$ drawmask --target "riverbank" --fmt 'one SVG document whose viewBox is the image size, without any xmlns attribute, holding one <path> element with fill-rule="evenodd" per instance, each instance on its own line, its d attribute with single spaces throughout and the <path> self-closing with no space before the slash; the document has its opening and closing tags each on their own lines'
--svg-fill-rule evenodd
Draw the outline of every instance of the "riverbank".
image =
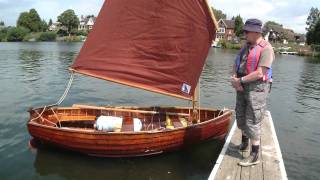
<svg viewBox="0 0 320 180">
<path fill-rule="evenodd" d="M 31 32 L 27 29 L 22 27 L 6 27 L 0 29 L 0 42 L 53 42 L 57 41 L 59 42 L 63 41 L 70 42 L 80 42 L 85 40 L 88 33 L 89 32 L 81 31 L 75 31 L 69 34 L 65 32 L 46 31 L 44 32 Z"/>
<path fill-rule="evenodd" d="M 316 57 L 320 58 L 320 48 L 316 48 L 309 45 L 306 45 L 302 46 L 298 44 L 294 43 L 285 44 L 279 43 L 271 43 L 274 49 L 274 52 L 278 54 L 292 54 L 300 56 L 305 56 Z M 233 49 L 240 50 L 243 44 L 244 44 L 244 40 L 240 43 L 234 43 L 226 41 L 222 41 L 218 43 L 218 47 L 220 47 L 226 49 Z"/>
</svg>

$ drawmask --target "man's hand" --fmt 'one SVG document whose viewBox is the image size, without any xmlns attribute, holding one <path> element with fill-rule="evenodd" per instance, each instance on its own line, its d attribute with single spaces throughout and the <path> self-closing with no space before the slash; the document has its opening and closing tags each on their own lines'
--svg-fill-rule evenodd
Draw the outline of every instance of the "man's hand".
<svg viewBox="0 0 320 180">
<path fill-rule="evenodd" d="M 240 82 L 240 79 L 234 76 L 232 76 L 231 79 L 231 83 L 234 88 L 238 91 L 243 91 L 243 88 Z"/>
</svg>

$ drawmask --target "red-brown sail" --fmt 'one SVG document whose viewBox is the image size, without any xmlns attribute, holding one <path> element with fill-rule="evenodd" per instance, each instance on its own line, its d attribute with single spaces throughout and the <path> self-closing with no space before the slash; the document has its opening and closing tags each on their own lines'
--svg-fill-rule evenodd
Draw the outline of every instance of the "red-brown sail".
<svg viewBox="0 0 320 180">
<path fill-rule="evenodd" d="M 215 26 L 205 0 L 106 0 L 100 12 L 96 22 L 71 69 L 76 72 L 119 83 L 152 91 L 187 99 L 191 99 L 195 89 L 211 44 L 213 36 L 215 35 Z"/>
</svg>

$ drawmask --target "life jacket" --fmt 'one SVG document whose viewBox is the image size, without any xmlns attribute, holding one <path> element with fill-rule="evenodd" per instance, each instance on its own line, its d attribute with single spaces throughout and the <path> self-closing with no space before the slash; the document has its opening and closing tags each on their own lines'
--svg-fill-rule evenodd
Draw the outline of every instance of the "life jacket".
<svg viewBox="0 0 320 180">
<path fill-rule="evenodd" d="M 264 40 L 263 40 L 258 44 L 254 46 L 256 47 L 251 48 L 247 57 L 247 61 L 246 66 L 247 74 L 249 74 L 257 70 L 260 59 L 261 54 L 263 49 L 268 45 L 268 42 Z M 245 46 L 239 51 L 241 52 L 237 55 L 236 62 L 237 72 L 239 72 L 240 67 L 241 59 L 246 52 L 247 46 Z M 264 81 L 272 81 L 272 68 L 270 67 L 261 80 Z"/>
</svg>

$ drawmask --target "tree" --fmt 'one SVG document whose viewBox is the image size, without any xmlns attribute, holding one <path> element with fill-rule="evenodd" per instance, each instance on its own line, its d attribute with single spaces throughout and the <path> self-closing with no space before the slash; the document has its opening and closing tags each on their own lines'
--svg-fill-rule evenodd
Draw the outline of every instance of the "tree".
<svg viewBox="0 0 320 180">
<path fill-rule="evenodd" d="M 314 24 L 312 29 L 309 29 L 309 30 L 306 35 L 307 39 L 307 44 L 312 45 L 310 44 L 315 44 L 320 45 L 320 19 Z"/>
<path fill-rule="evenodd" d="M 3 21 L 0 21 L 0 26 L 5 26 L 5 25 Z"/>
<path fill-rule="evenodd" d="M 212 8 L 214 14 L 217 20 L 224 19 L 226 19 L 227 15 L 226 17 L 226 13 L 225 15 L 221 10 L 219 10 Z"/>
<path fill-rule="evenodd" d="M 67 29 L 67 33 L 69 34 L 70 37 L 71 30 L 74 29 L 78 28 L 79 24 L 79 19 L 75 14 L 74 10 L 69 9 L 69 10 L 64 11 L 61 15 L 58 16 L 58 22 L 60 22 L 63 27 L 64 25 Z"/>
<path fill-rule="evenodd" d="M 21 12 L 17 21 L 17 27 L 27 27 L 25 28 L 29 27 L 30 22 L 29 13 L 27 12 L 22 12 L 22 14 Z"/>
<path fill-rule="evenodd" d="M 316 24 L 317 22 L 320 18 L 320 10 L 319 12 L 318 8 L 313 8 L 313 6 L 310 10 L 310 12 L 306 22 L 307 25 L 306 30 L 308 31 L 312 30 L 312 29 Z"/>
<path fill-rule="evenodd" d="M 307 44 L 311 45 L 312 44 L 320 44 L 320 11 L 316 8 L 311 7 L 310 12 L 306 22 L 307 28 L 306 27 L 307 33 L 306 35 L 307 39 Z"/>
<path fill-rule="evenodd" d="M 42 20 L 41 23 L 41 30 L 42 32 L 46 32 L 47 31 L 49 26 L 48 25 L 46 21 L 44 20 Z"/>
<path fill-rule="evenodd" d="M 7 37 L 7 41 L 12 42 L 22 41 L 27 34 L 28 33 L 28 29 L 27 29 L 23 27 L 13 27 L 8 30 Z"/>
<path fill-rule="evenodd" d="M 42 22 L 39 15 L 35 9 L 30 9 L 29 12 L 22 12 L 19 17 L 17 23 L 17 27 L 23 27 L 28 29 L 32 32 L 38 32 L 42 30 Z"/>
<path fill-rule="evenodd" d="M 35 9 L 30 9 L 29 13 L 29 17 L 32 23 L 30 24 L 30 28 L 29 28 L 31 32 L 38 32 L 42 30 L 42 23 L 41 19 L 39 15 Z"/>
<path fill-rule="evenodd" d="M 53 23 L 52 19 L 49 19 L 48 26 L 49 28 Z"/>
<path fill-rule="evenodd" d="M 237 16 L 232 18 L 232 20 L 235 20 L 235 32 L 236 36 L 240 37 L 243 33 L 243 27 L 244 25 L 242 17 L 241 18 L 240 14 Z"/>
<path fill-rule="evenodd" d="M 273 26 L 278 26 L 283 27 L 283 25 L 273 21 L 267 21 L 264 26 L 266 27 Z"/>
<path fill-rule="evenodd" d="M 2 42 L 6 41 L 7 34 L 8 28 L 9 27 L 3 27 L 5 28 L 1 28 L 0 31 L 0 42 Z"/>
</svg>

